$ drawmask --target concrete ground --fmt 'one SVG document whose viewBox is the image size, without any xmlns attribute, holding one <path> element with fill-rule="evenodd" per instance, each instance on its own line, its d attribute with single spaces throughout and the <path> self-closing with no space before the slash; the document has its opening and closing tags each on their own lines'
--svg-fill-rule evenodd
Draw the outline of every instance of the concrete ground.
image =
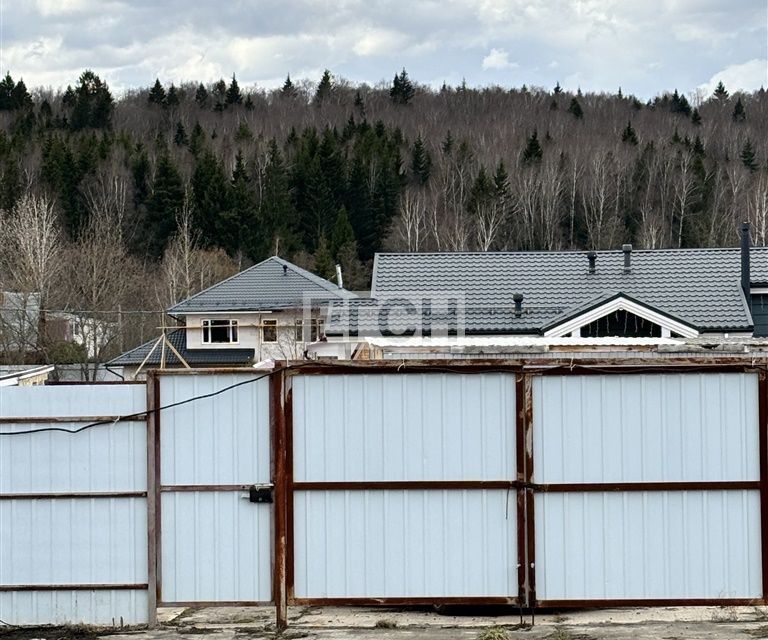
<svg viewBox="0 0 768 640">
<path fill-rule="evenodd" d="M 301 607 L 291 608 L 289 629 L 282 634 L 276 634 L 274 626 L 274 609 L 258 607 L 221 607 L 198 609 L 163 609 L 160 616 L 161 626 L 154 630 L 124 630 L 73 628 L 0 629 L 0 640 L 91 640 L 97 637 L 112 640 L 191 640 L 190 635 L 201 636 L 200 640 L 300 639 L 315 640 L 514 640 L 747 640 L 751 638 L 768 638 L 768 607 L 681 607 L 579 611 L 537 614 L 532 627 L 530 615 L 524 616 L 522 625 L 519 615 L 507 610 L 462 611 L 459 615 L 441 615 L 429 609 L 411 610 L 380 608 L 329 608 Z"/>
<path fill-rule="evenodd" d="M 451 611 L 452 615 L 439 614 L 428 608 L 417 610 L 366 608 L 295 607 L 290 610 L 290 625 L 282 637 L 324 640 L 481 640 L 524 639 L 569 640 L 726 640 L 757 638 L 768 638 L 768 607 L 682 607 L 580 611 L 565 611 L 537 615 L 531 627 L 531 615 L 523 616 L 522 625 L 519 613 L 507 610 Z M 249 637 L 274 638 L 274 610 L 270 608 L 208 608 L 162 610 L 163 629 L 150 634 L 154 639 L 165 640 L 192 633 L 208 635 L 210 640 L 244 640 Z"/>
</svg>

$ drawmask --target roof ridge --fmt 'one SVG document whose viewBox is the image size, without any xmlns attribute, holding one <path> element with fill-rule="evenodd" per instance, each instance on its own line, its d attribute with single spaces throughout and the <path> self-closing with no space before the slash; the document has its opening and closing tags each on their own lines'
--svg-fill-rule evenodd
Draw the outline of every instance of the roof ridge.
<svg viewBox="0 0 768 640">
<path fill-rule="evenodd" d="M 375 254 L 374 261 L 377 257 L 402 256 L 486 256 L 535 255 L 580 255 L 588 253 L 589 249 L 571 249 L 569 250 L 531 250 L 509 251 L 441 251 L 419 252 L 379 252 Z M 714 252 L 740 252 L 740 246 L 731 247 L 692 247 L 642 248 L 633 248 L 633 253 Z M 623 249 L 607 249 L 595 250 L 599 254 L 623 254 Z M 768 250 L 768 246 L 751 246 L 750 251 L 763 251 Z"/>
<path fill-rule="evenodd" d="M 238 272 L 229 277 L 210 286 L 183 300 L 176 303 L 167 309 L 166 312 L 170 314 L 174 309 L 184 303 L 188 302 L 217 287 L 237 277 L 250 271 L 272 259 L 274 257 L 270 257 L 241 271 Z"/>
</svg>

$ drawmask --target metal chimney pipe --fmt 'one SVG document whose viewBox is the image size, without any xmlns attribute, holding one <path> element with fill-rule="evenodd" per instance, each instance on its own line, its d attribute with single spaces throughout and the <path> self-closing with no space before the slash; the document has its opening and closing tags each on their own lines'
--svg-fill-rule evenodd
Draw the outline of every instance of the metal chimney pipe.
<svg viewBox="0 0 768 640">
<path fill-rule="evenodd" d="M 624 273 L 627 274 L 631 273 L 631 260 L 632 244 L 623 244 L 622 249 L 624 256 Z"/>
<path fill-rule="evenodd" d="M 750 265 L 750 226 L 749 222 L 743 222 L 741 226 L 741 285 L 747 302 L 751 310 L 751 297 L 750 290 L 751 286 Z"/>
<path fill-rule="evenodd" d="M 597 255 L 595 251 L 591 251 L 587 253 L 587 257 L 589 262 L 589 267 L 588 272 L 593 275 L 596 271 L 596 259 Z"/>
<path fill-rule="evenodd" d="M 515 317 L 519 318 L 522 314 L 522 305 L 524 297 L 523 294 L 517 293 L 513 294 L 513 298 L 515 305 Z"/>
<path fill-rule="evenodd" d="M 336 276 L 337 284 L 339 289 L 343 289 L 343 281 L 341 265 L 336 263 L 335 267 L 336 271 Z"/>
</svg>

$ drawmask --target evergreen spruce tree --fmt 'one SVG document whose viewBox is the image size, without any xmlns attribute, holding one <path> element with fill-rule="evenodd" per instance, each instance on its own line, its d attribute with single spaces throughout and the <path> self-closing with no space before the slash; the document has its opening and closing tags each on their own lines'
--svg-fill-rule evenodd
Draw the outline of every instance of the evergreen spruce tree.
<svg viewBox="0 0 768 640">
<path fill-rule="evenodd" d="M 638 139 L 635 131 L 632 126 L 631 122 L 628 121 L 626 126 L 622 132 L 621 141 L 636 146 L 638 143 Z"/>
<path fill-rule="evenodd" d="M 734 122 L 740 123 L 746 121 L 746 113 L 740 96 L 739 96 L 736 103 L 732 114 L 732 118 Z"/>
<path fill-rule="evenodd" d="M 13 92 L 15 84 L 9 72 L 6 75 L 0 83 L 0 110 L 13 110 L 15 106 L 13 100 Z"/>
<path fill-rule="evenodd" d="M 282 251 L 291 249 L 296 243 L 297 214 L 291 197 L 289 180 L 277 142 L 273 138 L 269 144 L 267 163 L 264 169 L 263 178 L 262 196 L 259 211 L 259 224 L 255 226 L 250 236 L 250 250 L 247 254 L 253 259 L 263 258 L 273 254 L 278 241 Z"/>
<path fill-rule="evenodd" d="M 354 106 L 362 116 L 365 114 L 365 109 L 364 102 L 361 95 L 359 91 L 357 91 L 355 97 Z"/>
<path fill-rule="evenodd" d="M 747 139 L 741 150 L 740 158 L 745 167 L 747 167 L 750 171 L 755 172 L 759 167 L 757 160 L 756 153 L 749 139 Z"/>
<path fill-rule="evenodd" d="M 713 97 L 719 101 L 724 101 L 728 99 L 730 93 L 726 89 L 722 81 L 719 81 L 717 86 L 713 93 Z"/>
<path fill-rule="evenodd" d="M 335 264 L 325 235 L 321 235 L 318 241 L 316 250 L 314 255 L 315 259 L 315 273 L 319 276 L 326 279 L 333 279 L 335 275 Z"/>
<path fill-rule="evenodd" d="M 172 107 L 177 106 L 180 101 L 179 91 L 174 84 L 171 84 L 168 90 L 166 97 L 166 102 L 167 106 Z"/>
<path fill-rule="evenodd" d="M 207 106 L 209 95 L 208 91 L 202 82 L 197 87 L 195 94 L 195 102 L 201 107 Z"/>
<path fill-rule="evenodd" d="M 2 175 L 0 179 L 0 211 L 11 212 L 22 194 L 22 186 L 19 168 L 16 158 L 12 157 L 7 157 L 3 165 Z"/>
<path fill-rule="evenodd" d="M 691 114 L 691 122 L 696 126 L 700 126 L 702 122 L 702 119 L 699 112 L 698 108 L 694 108 Z"/>
<path fill-rule="evenodd" d="M 158 77 L 150 91 L 148 97 L 148 102 L 151 104 L 163 105 L 166 101 L 166 93 L 164 88 Z"/>
<path fill-rule="evenodd" d="M 698 156 L 702 157 L 706 155 L 705 148 L 699 136 L 696 135 L 693 145 L 693 152 Z"/>
<path fill-rule="evenodd" d="M 567 112 L 571 113 L 576 119 L 583 119 L 583 111 L 581 106 L 579 102 L 576 97 L 573 97 Z"/>
<path fill-rule="evenodd" d="M 28 91 L 23 79 L 20 79 L 13 88 L 11 98 L 14 109 L 24 109 L 33 106 L 33 101 L 31 96 Z"/>
<path fill-rule="evenodd" d="M 205 133 L 199 122 L 196 122 L 191 134 L 189 142 L 189 148 L 192 154 L 196 156 L 201 152 L 204 147 L 205 141 Z"/>
<path fill-rule="evenodd" d="M 450 155 L 453 149 L 454 145 L 454 141 L 450 130 L 448 130 L 444 139 L 441 146 L 442 150 L 445 155 Z"/>
<path fill-rule="evenodd" d="M 330 250 L 331 254 L 336 261 L 340 260 L 341 253 L 344 248 L 350 245 L 354 245 L 356 251 L 356 241 L 354 231 L 348 217 L 346 209 L 343 204 L 339 211 L 330 236 Z"/>
<path fill-rule="evenodd" d="M 392 86 L 390 90 L 390 97 L 393 102 L 397 104 L 405 105 L 412 99 L 415 94 L 415 90 L 404 67 L 400 74 L 395 75 Z"/>
<path fill-rule="evenodd" d="M 255 107 L 252 97 L 253 96 L 249 93 L 248 93 L 244 102 L 244 108 L 248 111 L 252 111 Z"/>
<path fill-rule="evenodd" d="M 231 179 L 230 210 L 227 219 L 237 230 L 237 246 L 247 251 L 250 247 L 249 236 L 259 224 L 255 193 L 243 157 L 242 152 L 238 150 Z"/>
<path fill-rule="evenodd" d="M 176 216 L 183 206 L 184 202 L 184 189 L 181 176 L 173 162 L 167 153 L 162 153 L 158 159 L 151 193 L 147 199 L 146 208 L 147 219 L 146 224 L 147 235 L 145 244 L 147 253 L 150 257 L 157 259 L 162 256 L 169 240 L 176 228 Z"/>
<path fill-rule="evenodd" d="M 555 86 L 553 90 L 554 95 L 558 95 L 558 94 L 562 93 L 562 89 L 558 81 Z"/>
<path fill-rule="evenodd" d="M 231 255 L 237 248 L 237 236 L 240 230 L 227 220 L 229 185 L 224 169 L 219 159 L 210 149 L 206 149 L 198 156 L 191 182 L 194 208 L 194 219 L 196 228 L 200 231 L 202 240 L 205 245 L 224 247 Z"/>
<path fill-rule="evenodd" d="M 182 122 L 178 120 L 174 137 L 174 143 L 178 146 L 188 146 L 189 142 L 186 132 L 186 130 Z"/>
<path fill-rule="evenodd" d="M 485 167 L 481 165 L 470 190 L 467 207 L 470 214 L 476 214 L 492 203 L 496 196 L 496 186 L 492 177 L 488 175 Z"/>
<path fill-rule="evenodd" d="M 330 97 L 332 90 L 332 76 L 329 70 L 327 68 L 323 73 L 323 74 L 315 92 L 314 101 L 315 104 L 319 105 Z"/>
<path fill-rule="evenodd" d="M 281 95 L 286 98 L 291 98 L 296 97 L 297 91 L 290 77 L 290 74 L 288 74 L 284 83 L 281 90 Z"/>
<path fill-rule="evenodd" d="M 238 84 L 236 78 L 234 73 L 229 87 L 226 92 L 226 105 L 233 105 L 242 103 L 242 95 Z"/>
<path fill-rule="evenodd" d="M 508 198 L 510 186 L 509 185 L 509 176 L 504 161 L 500 160 L 496 168 L 493 179 L 494 184 L 495 194 L 502 202 Z"/>
<path fill-rule="evenodd" d="M 528 138 L 521 157 L 523 164 L 530 165 L 540 162 L 543 156 L 543 151 L 539 142 L 536 129 L 534 129 L 532 135 Z"/>
<path fill-rule="evenodd" d="M 430 154 L 423 143 L 420 133 L 414 144 L 411 154 L 411 173 L 415 182 L 420 185 L 425 185 L 429 178 L 432 163 Z"/>
<path fill-rule="evenodd" d="M 114 106 L 113 99 L 107 85 L 92 71 L 86 70 L 80 77 L 74 92 L 74 103 L 70 119 L 70 125 L 73 130 L 78 130 L 90 127 L 95 128 L 108 128 L 111 124 L 111 118 Z"/>
</svg>

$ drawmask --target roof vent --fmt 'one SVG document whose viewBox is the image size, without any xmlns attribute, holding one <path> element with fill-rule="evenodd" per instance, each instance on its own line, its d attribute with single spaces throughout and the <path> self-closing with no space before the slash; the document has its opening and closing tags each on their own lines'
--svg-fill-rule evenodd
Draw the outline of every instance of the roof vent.
<svg viewBox="0 0 768 640">
<path fill-rule="evenodd" d="M 283 275 L 286 276 L 287 274 L 288 269 L 287 265 L 283 264 Z"/>
<path fill-rule="evenodd" d="M 520 293 L 515 293 L 517 294 L 513 294 L 513 298 L 515 305 L 515 317 L 519 318 L 522 314 L 522 306 L 524 295 Z"/>
<path fill-rule="evenodd" d="M 587 253 L 587 256 L 589 263 L 588 273 L 593 274 L 596 272 L 596 259 L 597 255 L 595 251 L 591 251 Z"/>
<path fill-rule="evenodd" d="M 625 274 L 631 273 L 631 262 L 632 244 L 623 244 L 622 249 L 624 257 L 624 266 L 623 270 Z"/>
</svg>

